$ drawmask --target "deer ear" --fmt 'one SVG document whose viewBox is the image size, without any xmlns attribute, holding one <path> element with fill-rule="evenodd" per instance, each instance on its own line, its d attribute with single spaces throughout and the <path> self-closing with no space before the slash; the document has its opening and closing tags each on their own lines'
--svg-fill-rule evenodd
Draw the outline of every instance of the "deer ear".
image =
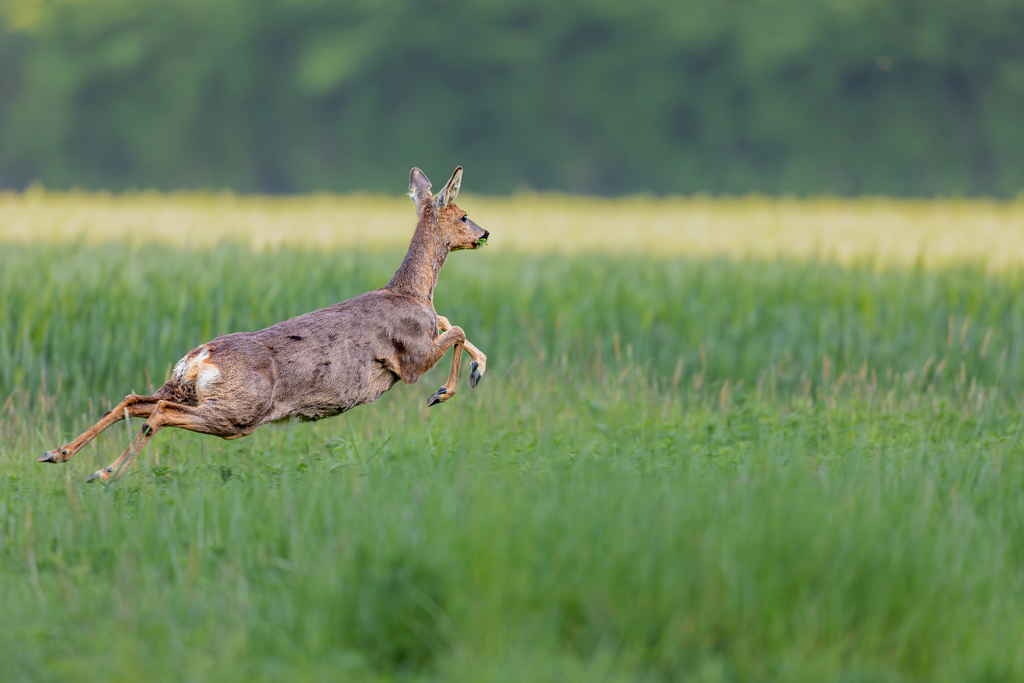
<svg viewBox="0 0 1024 683">
<path fill-rule="evenodd" d="M 460 189 L 463 170 L 461 166 L 455 169 L 454 174 L 435 198 L 435 204 L 438 209 L 442 209 L 452 202 L 456 197 Z"/>
<path fill-rule="evenodd" d="M 416 205 L 418 210 L 427 202 L 431 200 L 432 196 L 430 191 L 431 187 L 430 181 L 420 169 L 414 167 L 411 171 L 410 177 L 409 192 L 410 197 Z"/>
</svg>

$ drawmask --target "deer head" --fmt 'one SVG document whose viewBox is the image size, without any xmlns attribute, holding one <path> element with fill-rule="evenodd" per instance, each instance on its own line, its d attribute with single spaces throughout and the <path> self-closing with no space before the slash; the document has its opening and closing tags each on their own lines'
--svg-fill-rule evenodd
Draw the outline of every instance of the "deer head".
<svg viewBox="0 0 1024 683">
<path fill-rule="evenodd" d="M 454 202 L 460 188 L 463 171 L 461 166 L 456 168 L 451 178 L 436 196 L 432 195 L 430 182 L 419 168 L 412 168 L 410 179 L 410 196 L 416 204 L 419 213 L 430 212 L 430 222 L 435 222 L 437 234 L 445 241 L 451 251 L 463 249 L 476 249 L 484 245 L 490 233 L 469 219 L 467 213 L 459 208 Z"/>
</svg>

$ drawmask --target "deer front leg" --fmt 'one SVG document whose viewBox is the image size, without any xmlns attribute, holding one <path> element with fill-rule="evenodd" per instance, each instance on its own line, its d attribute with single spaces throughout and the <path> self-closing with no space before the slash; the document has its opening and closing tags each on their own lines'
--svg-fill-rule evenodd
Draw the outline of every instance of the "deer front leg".
<svg viewBox="0 0 1024 683">
<path fill-rule="evenodd" d="M 116 407 L 111 411 L 105 414 L 96 424 L 73 441 L 62 447 L 46 452 L 39 458 L 37 462 L 50 463 L 59 463 L 66 462 L 100 433 L 117 422 L 125 418 L 125 413 L 132 418 L 141 417 L 148 418 L 156 408 L 159 399 L 152 396 L 138 396 L 133 394 L 128 396 Z"/>
<path fill-rule="evenodd" d="M 475 388 L 486 371 L 486 366 L 487 356 L 471 343 L 467 340 L 463 345 L 471 360 L 471 368 L 470 379 L 471 387 Z M 438 315 L 437 318 L 440 331 L 445 332 L 453 327 L 446 317 Z"/>
<path fill-rule="evenodd" d="M 465 335 L 462 329 L 457 327 L 450 327 L 433 342 L 428 368 L 437 363 L 449 347 L 454 347 L 452 363 L 447 383 L 438 389 L 428 400 L 427 406 L 431 406 L 451 399 L 456 394 L 458 377 L 461 363 L 462 350 L 465 343 Z"/>
</svg>

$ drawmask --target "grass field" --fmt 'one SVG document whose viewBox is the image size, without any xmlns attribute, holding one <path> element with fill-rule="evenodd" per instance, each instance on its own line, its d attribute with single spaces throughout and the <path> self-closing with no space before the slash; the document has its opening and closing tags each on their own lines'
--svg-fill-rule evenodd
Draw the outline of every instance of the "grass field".
<svg viewBox="0 0 1024 683">
<path fill-rule="evenodd" d="M 117 424 L 66 465 L 39 465 L 37 455 L 68 440 L 129 392 L 157 387 L 184 352 L 218 334 L 261 327 L 385 284 L 401 259 L 414 220 L 411 203 L 374 198 L 105 197 L 31 193 L 0 198 L 0 680 L 826 681 L 1003 681 L 1024 679 L 1024 434 L 1019 405 L 1024 394 L 1024 206 L 974 202 L 626 200 L 594 202 L 572 198 L 466 199 L 460 204 L 492 234 L 488 250 L 453 254 L 441 275 L 436 306 L 489 355 L 489 371 L 479 387 L 428 411 L 424 402 L 447 374 L 446 360 L 414 386 L 398 385 L 377 403 L 316 424 L 270 428 L 233 443 L 173 430 L 161 431 L 130 475 L 113 487 L 83 484 L 86 476 L 122 451 L 130 428 Z"/>
</svg>

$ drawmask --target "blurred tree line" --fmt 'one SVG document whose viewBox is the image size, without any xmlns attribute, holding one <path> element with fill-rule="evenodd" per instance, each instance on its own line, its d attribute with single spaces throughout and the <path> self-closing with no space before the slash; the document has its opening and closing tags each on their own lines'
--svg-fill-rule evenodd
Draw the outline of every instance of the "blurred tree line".
<svg viewBox="0 0 1024 683">
<path fill-rule="evenodd" d="M 588 193 L 869 193 L 903 195 L 974 194 L 1014 196 L 1024 189 L 1024 0 L 419 0 L 377 0 L 372 3 L 319 0 L 1 0 L 0 5 L 0 186 L 19 188 L 37 179 L 49 187 L 120 188 L 232 188 L 240 191 L 399 190 L 411 165 L 422 166 L 438 185 L 458 162 L 467 167 L 467 190 L 502 193 L 526 187 Z"/>
</svg>

